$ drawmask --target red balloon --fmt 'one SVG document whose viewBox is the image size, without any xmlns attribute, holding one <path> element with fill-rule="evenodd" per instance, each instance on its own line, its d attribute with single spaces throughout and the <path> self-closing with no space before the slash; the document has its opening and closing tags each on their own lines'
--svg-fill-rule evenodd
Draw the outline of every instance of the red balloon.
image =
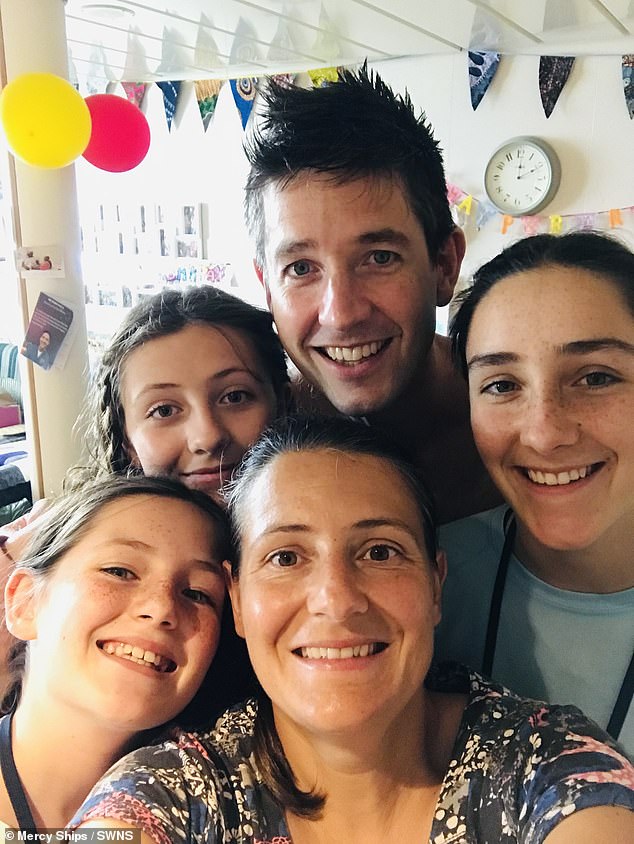
<svg viewBox="0 0 634 844">
<path fill-rule="evenodd" d="M 150 130 L 147 120 L 139 108 L 126 99 L 113 94 L 95 94 L 84 98 L 92 119 L 92 130 L 90 140 L 83 154 L 84 158 L 98 168 L 112 172 L 121 172 L 133 169 L 144 159 L 150 144 Z"/>
</svg>

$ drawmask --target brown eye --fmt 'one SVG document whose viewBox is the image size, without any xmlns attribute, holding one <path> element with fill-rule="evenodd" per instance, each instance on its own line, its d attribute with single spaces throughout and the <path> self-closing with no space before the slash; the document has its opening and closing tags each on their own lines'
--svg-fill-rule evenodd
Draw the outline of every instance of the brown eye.
<svg viewBox="0 0 634 844">
<path fill-rule="evenodd" d="M 295 565 L 298 560 L 297 553 L 287 550 L 277 552 L 271 556 L 270 560 L 278 566 L 283 567 L 290 567 Z"/>
<path fill-rule="evenodd" d="M 366 558 L 376 562 L 385 562 L 393 558 L 397 552 L 393 547 L 383 544 L 377 544 L 369 548 L 365 556 Z"/>
</svg>

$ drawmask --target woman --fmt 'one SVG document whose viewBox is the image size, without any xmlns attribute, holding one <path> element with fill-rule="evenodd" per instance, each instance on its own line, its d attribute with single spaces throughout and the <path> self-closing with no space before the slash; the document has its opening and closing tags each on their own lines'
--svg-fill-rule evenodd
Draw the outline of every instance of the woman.
<svg viewBox="0 0 634 844">
<path fill-rule="evenodd" d="M 228 574 L 237 630 L 244 636 L 262 689 L 259 698 L 228 711 L 211 733 L 181 734 L 162 746 L 138 751 L 110 772 L 73 821 L 118 828 L 124 824 L 143 829 L 142 841 L 270 842 L 302 844 L 315 841 L 378 842 L 544 842 L 554 844 L 625 840 L 634 833 L 634 769 L 603 732 L 573 708 L 556 708 L 523 699 L 455 666 L 433 671 L 423 685 L 431 663 L 434 628 L 439 619 L 444 557 L 437 549 L 429 506 L 411 469 L 369 429 L 346 420 L 291 421 L 264 436 L 247 457 L 229 500 L 239 554 Z"/>
<path fill-rule="evenodd" d="M 445 526 L 440 539 L 449 556 L 449 577 L 444 591 L 443 618 L 437 637 L 437 654 L 477 667 L 525 696 L 576 704 L 634 754 L 634 570 L 632 555 L 634 540 L 634 254 L 616 241 L 588 231 L 561 236 L 541 235 L 515 243 L 475 273 L 473 286 L 465 293 L 451 330 L 456 355 L 468 377 L 474 437 L 485 465 L 509 505 Z"/>
<path fill-rule="evenodd" d="M 2 711 L 10 713 L 0 720 L 0 828 L 10 826 L 28 830 L 61 827 L 71 818 L 92 786 L 117 758 L 150 738 L 147 732 L 173 719 L 190 703 L 206 674 L 218 643 L 225 590 L 221 564 L 230 553 L 230 537 L 224 513 L 210 498 L 169 480 L 116 477 L 102 480 L 54 503 L 43 518 L 29 551 L 10 576 L 6 589 L 6 623 L 18 643 L 13 652 L 14 683 Z"/>
</svg>

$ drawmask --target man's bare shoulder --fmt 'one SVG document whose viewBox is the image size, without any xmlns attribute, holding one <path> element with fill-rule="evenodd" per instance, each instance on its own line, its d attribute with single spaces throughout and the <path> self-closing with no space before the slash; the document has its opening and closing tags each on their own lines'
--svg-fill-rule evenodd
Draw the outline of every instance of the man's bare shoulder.
<svg viewBox="0 0 634 844">
<path fill-rule="evenodd" d="M 300 374 L 293 374 L 291 380 L 291 393 L 296 412 L 300 413 L 321 415 L 328 416 L 337 416 L 339 414 L 335 407 L 331 404 L 322 392 L 309 383 Z"/>
</svg>

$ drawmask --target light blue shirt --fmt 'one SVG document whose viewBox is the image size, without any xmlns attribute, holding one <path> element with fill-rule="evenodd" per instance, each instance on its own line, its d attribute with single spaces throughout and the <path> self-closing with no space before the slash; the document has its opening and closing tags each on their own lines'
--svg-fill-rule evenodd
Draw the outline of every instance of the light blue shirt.
<svg viewBox="0 0 634 844">
<path fill-rule="evenodd" d="M 492 677 L 522 695 L 560 704 L 574 704 L 605 729 L 609 720 L 634 648 L 634 588 L 611 594 L 580 593 L 556 588 L 535 577 L 515 557 L 511 556 L 501 609 Z M 440 660 L 453 659 L 463 662 L 477 670 L 481 668 L 491 597 L 504 540 L 503 524 L 504 506 L 442 526 L 439 540 L 448 557 L 448 574 L 443 596 L 443 618 L 437 630 L 436 655 Z M 630 706 L 618 740 L 634 758 L 634 706 Z"/>
</svg>

